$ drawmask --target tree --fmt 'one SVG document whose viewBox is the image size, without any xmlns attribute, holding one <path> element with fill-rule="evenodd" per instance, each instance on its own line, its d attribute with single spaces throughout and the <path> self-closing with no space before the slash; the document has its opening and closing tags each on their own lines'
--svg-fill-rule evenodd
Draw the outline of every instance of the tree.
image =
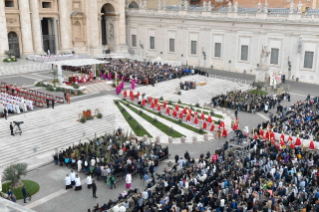
<svg viewBox="0 0 319 212">
<path fill-rule="evenodd" d="M 23 186 L 23 184 L 21 181 L 21 176 L 26 176 L 27 174 L 27 168 L 28 164 L 26 163 L 18 163 L 16 164 L 11 164 L 10 166 L 6 167 L 3 173 L 2 177 L 3 181 L 9 181 L 12 183 L 11 187 L 13 188 L 17 188 Z"/>
<path fill-rule="evenodd" d="M 256 87 L 258 89 L 256 90 L 261 90 L 262 88 L 263 86 L 264 88 L 265 82 L 257 81 L 259 82 L 255 82 L 253 85 L 253 87 Z"/>
</svg>

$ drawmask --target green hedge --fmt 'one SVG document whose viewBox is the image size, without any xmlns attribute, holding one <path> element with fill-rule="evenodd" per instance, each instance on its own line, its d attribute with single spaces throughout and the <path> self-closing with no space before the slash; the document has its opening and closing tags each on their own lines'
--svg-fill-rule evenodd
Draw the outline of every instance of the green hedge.
<svg viewBox="0 0 319 212">
<path fill-rule="evenodd" d="M 199 129 L 188 124 L 180 121 L 181 120 L 177 120 L 173 118 L 171 118 L 165 115 L 162 115 L 161 118 L 163 118 L 176 124 L 187 129 L 200 134 L 206 134 L 206 132 L 200 132 Z M 157 114 L 159 113 L 152 110 L 148 109 L 144 107 L 143 108 L 143 109 L 155 115 L 159 115 Z M 136 106 L 138 106 L 134 103 L 130 103 L 132 104 Z"/>
<path fill-rule="evenodd" d="M 116 101 L 114 101 L 114 102 L 130 126 L 133 131 L 134 131 L 135 135 L 140 136 L 148 135 L 148 137 L 152 137 L 149 132 L 142 127 L 143 126 L 137 127 L 136 126 L 140 124 L 124 109 L 121 105 L 116 103 Z"/>
<path fill-rule="evenodd" d="M 175 130 L 172 130 L 171 127 L 169 127 L 166 125 L 158 121 L 159 122 L 154 122 L 152 117 L 149 116 L 143 113 L 141 114 L 139 114 L 139 110 L 132 106 L 128 104 L 129 105 L 125 105 L 129 108 L 134 112 L 140 116 L 151 124 L 153 125 L 166 134 L 174 138 L 179 138 L 183 136 L 187 137 L 186 136 L 182 134 Z M 122 101 L 119 101 L 123 104 L 126 104 Z"/>
</svg>

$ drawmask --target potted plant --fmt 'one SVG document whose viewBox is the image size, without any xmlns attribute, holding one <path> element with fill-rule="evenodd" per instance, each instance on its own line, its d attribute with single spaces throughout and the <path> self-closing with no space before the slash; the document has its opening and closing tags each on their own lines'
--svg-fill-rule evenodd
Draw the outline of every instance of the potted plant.
<svg viewBox="0 0 319 212">
<path fill-rule="evenodd" d="M 53 80 L 53 86 L 54 84 L 53 89 L 56 90 L 56 86 L 57 78 L 56 79 L 57 75 L 57 70 L 53 70 L 52 74 L 53 74 L 54 79 Z"/>
</svg>

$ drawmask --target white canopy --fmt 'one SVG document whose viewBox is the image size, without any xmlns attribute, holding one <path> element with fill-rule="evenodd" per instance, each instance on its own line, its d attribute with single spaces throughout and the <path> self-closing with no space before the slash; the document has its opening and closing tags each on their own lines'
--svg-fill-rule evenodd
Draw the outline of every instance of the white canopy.
<svg viewBox="0 0 319 212">
<path fill-rule="evenodd" d="M 70 60 L 60 61 L 52 62 L 52 64 L 60 66 L 73 66 L 77 67 L 79 66 L 92 65 L 101 64 L 110 63 L 106 61 L 102 61 L 94 59 L 79 59 L 77 60 Z"/>
<path fill-rule="evenodd" d="M 158 58 L 151 60 L 154 62 L 162 62 L 164 60 L 159 57 L 156 57 Z"/>
</svg>

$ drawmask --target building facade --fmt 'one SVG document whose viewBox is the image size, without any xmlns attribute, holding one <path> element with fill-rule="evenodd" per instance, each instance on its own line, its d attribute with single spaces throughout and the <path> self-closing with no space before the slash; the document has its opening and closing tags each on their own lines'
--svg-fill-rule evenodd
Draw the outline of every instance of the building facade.
<svg viewBox="0 0 319 212">
<path fill-rule="evenodd" d="M 127 52 L 125 26 L 125 0 L 0 0 L 0 56 L 4 56 L 4 50 L 12 49 L 17 57 L 25 57 L 26 55 L 39 54 L 50 51 L 51 53 L 71 52 L 97 54 L 107 50 L 118 52 Z"/>
<path fill-rule="evenodd" d="M 297 11 L 296 8 L 289 13 L 269 13 L 262 10 L 251 13 L 245 12 L 240 13 L 232 6 L 228 12 L 195 11 L 181 10 L 170 11 L 166 10 L 159 10 L 131 9 L 127 10 L 126 28 L 127 36 L 127 42 L 131 53 L 152 58 L 159 56 L 165 60 L 181 61 L 185 64 L 203 67 L 213 67 L 221 70 L 251 74 L 255 74 L 260 62 L 261 47 L 266 46 L 269 55 L 266 61 L 270 70 L 279 71 L 301 81 L 312 83 L 317 83 L 319 79 L 319 15 L 308 15 Z"/>
</svg>

